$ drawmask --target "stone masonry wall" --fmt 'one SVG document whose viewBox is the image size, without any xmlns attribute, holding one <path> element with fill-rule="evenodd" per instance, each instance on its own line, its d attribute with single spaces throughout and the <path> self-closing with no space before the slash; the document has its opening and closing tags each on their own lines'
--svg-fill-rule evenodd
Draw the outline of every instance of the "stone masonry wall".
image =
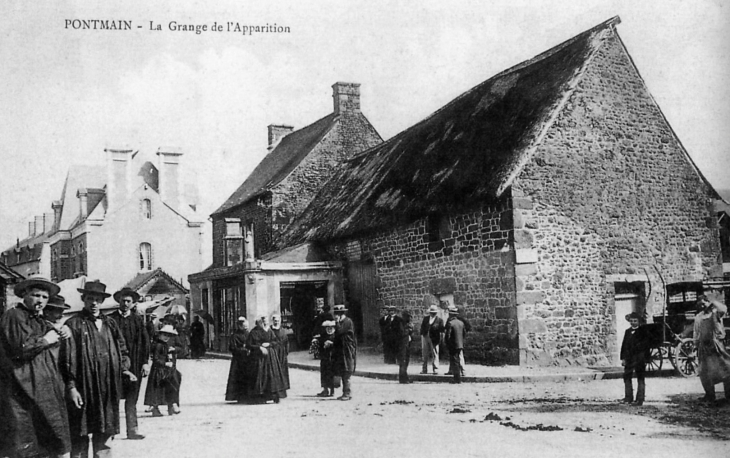
<svg viewBox="0 0 730 458">
<path fill-rule="evenodd" d="M 273 195 L 272 232 L 274 243 L 278 237 L 288 226 L 306 207 L 325 183 L 333 174 L 341 163 L 354 155 L 382 142 L 381 138 L 372 126 L 361 113 L 348 111 L 341 114 L 333 127 L 289 176 L 272 189 Z"/>
<path fill-rule="evenodd" d="M 513 184 L 517 257 L 517 300 L 520 305 L 521 363 L 605 365 L 616 351 L 616 319 L 613 300 L 614 281 L 644 281 L 646 291 L 653 291 L 647 306 L 653 314 L 662 309 L 664 283 L 701 280 L 717 273 L 720 252 L 716 222 L 709 210 L 711 199 L 710 190 L 687 160 L 679 144 L 616 37 L 603 46 L 588 67 L 580 83 L 533 156 Z"/>
<path fill-rule="evenodd" d="M 395 305 L 400 311 L 407 310 L 412 314 L 416 329 L 425 315 L 427 305 L 440 296 L 453 294 L 454 302 L 473 327 L 467 338 L 465 353 L 467 360 L 487 364 L 518 364 L 518 356 L 516 309 L 514 305 L 514 252 L 510 249 L 511 229 L 511 212 L 506 201 L 469 213 L 448 216 L 448 229 L 438 246 L 429 243 L 425 218 L 409 225 L 361 239 L 363 257 L 371 257 L 376 264 L 378 291 L 378 304 L 382 306 Z M 345 253 L 342 246 L 332 252 Z M 366 329 L 365 334 L 379 331 Z"/>
</svg>

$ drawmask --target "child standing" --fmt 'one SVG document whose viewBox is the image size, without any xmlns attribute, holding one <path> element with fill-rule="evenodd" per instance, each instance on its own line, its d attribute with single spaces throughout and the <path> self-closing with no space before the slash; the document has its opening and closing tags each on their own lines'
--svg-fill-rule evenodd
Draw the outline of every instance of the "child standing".
<svg viewBox="0 0 730 458">
<path fill-rule="evenodd" d="M 333 397 L 335 388 L 335 381 L 334 364 L 333 347 L 336 322 L 332 321 L 324 321 L 321 325 L 324 331 L 318 338 L 319 344 L 320 369 L 321 379 L 321 385 L 324 390 L 316 395 L 319 397 Z"/>
<path fill-rule="evenodd" d="M 644 328 L 640 327 L 640 317 L 638 313 L 633 312 L 625 317 L 629 322 L 631 327 L 625 331 L 620 356 L 624 370 L 623 378 L 625 389 L 625 394 L 623 402 L 638 406 L 642 405 L 645 399 L 645 369 L 649 354 L 649 350 L 648 339 Z M 632 376 L 635 371 L 638 384 L 635 401 L 633 395 Z"/>
</svg>

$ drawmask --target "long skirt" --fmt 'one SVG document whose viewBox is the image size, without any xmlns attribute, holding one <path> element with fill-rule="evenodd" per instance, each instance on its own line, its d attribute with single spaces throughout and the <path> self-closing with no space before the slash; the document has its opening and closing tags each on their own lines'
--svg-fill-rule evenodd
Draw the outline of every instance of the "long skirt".
<svg viewBox="0 0 730 458">
<path fill-rule="evenodd" d="M 179 404 L 179 396 L 181 381 L 181 373 L 174 368 L 154 366 L 150 374 L 144 400 L 144 404 L 148 406 L 154 406 L 174 404 Z"/>
</svg>

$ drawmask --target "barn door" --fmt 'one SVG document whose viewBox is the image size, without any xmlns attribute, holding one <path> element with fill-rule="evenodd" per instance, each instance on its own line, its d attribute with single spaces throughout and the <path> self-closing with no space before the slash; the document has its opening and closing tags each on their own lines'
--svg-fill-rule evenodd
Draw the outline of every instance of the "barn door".
<svg viewBox="0 0 730 458">
<path fill-rule="evenodd" d="M 350 311 L 349 316 L 353 319 L 359 339 L 371 342 L 378 339 L 379 333 L 378 320 L 380 315 L 377 304 L 377 294 L 375 264 L 371 262 L 356 261 L 349 264 L 348 272 L 349 288 L 349 305 Z"/>
</svg>

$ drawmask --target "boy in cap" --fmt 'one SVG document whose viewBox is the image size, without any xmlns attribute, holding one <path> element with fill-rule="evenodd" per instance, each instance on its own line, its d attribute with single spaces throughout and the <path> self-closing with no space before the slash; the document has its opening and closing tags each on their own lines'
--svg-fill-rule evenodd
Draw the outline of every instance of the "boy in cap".
<svg viewBox="0 0 730 458">
<path fill-rule="evenodd" d="M 641 406 L 645 399 L 645 369 L 649 354 L 648 337 L 644 329 L 640 327 L 640 316 L 637 312 L 632 312 L 625 317 L 630 324 L 630 328 L 626 330 L 622 343 L 620 357 L 624 370 L 623 377 L 625 389 L 624 403 L 632 403 L 632 405 Z M 633 394 L 632 376 L 635 372 L 638 383 L 637 394 L 634 402 Z"/>
</svg>

